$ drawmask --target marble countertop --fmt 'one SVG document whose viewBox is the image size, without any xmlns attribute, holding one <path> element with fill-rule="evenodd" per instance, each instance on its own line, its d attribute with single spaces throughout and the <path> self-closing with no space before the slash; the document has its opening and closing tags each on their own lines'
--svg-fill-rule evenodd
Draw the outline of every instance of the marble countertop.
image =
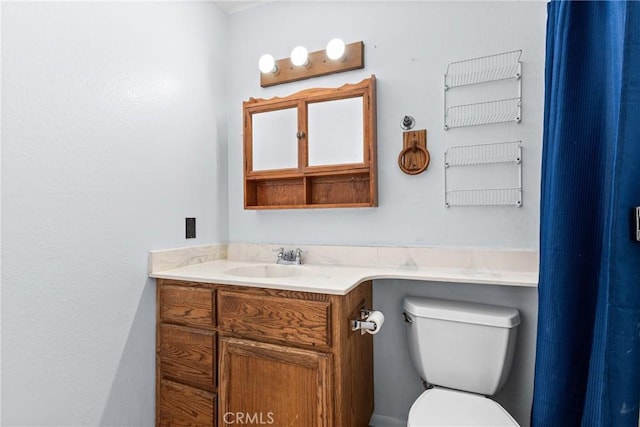
<svg viewBox="0 0 640 427">
<path fill-rule="evenodd" d="M 479 268 L 473 265 L 455 266 L 418 265 L 413 262 L 398 266 L 354 265 L 331 265 L 310 263 L 301 265 L 278 265 L 274 261 L 266 262 L 262 260 L 227 259 L 227 247 L 223 249 L 217 248 L 214 254 L 206 256 L 200 255 L 187 257 L 192 261 L 165 263 L 150 260 L 150 277 L 167 279 L 271 288 L 276 289 L 344 295 L 364 281 L 376 279 L 392 279 L 430 281 L 532 287 L 537 287 L 538 275 L 537 269 L 529 269 Z"/>
</svg>

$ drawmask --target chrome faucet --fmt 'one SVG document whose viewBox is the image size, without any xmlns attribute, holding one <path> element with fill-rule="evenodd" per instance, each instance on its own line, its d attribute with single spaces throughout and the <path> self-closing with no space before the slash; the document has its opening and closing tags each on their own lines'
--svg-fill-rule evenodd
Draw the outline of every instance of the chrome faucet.
<svg viewBox="0 0 640 427">
<path fill-rule="evenodd" d="M 292 250 L 285 250 L 282 247 L 277 250 L 277 264 L 292 265 L 302 265 L 302 257 L 303 251 L 299 248 Z"/>
</svg>

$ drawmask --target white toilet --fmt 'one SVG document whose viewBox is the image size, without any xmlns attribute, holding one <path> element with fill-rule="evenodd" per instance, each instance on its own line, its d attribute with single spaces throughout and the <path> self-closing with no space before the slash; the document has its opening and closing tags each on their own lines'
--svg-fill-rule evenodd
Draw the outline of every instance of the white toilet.
<svg viewBox="0 0 640 427">
<path fill-rule="evenodd" d="M 407 427 L 448 426 L 518 426 L 518 424 L 501 405 L 487 397 L 495 394 L 505 383 L 510 373 L 520 317 L 518 309 L 464 302 L 412 297 L 405 297 L 403 306 L 407 329 L 410 354 L 415 367 L 423 380 L 433 387 L 422 393 L 413 404 L 409 412 Z"/>
</svg>

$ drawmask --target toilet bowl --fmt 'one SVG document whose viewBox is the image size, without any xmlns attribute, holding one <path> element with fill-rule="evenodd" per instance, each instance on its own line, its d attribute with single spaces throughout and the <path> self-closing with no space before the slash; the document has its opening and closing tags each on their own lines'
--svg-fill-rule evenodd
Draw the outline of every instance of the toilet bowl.
<svg viewBox="0 0 640 427">
<path fill-rule="evenodd" d="M 411 407 L 408 418 L 407 427 L 455 426 L 478 427 L 514 427 L 519 425 L 500 404 L 484 396 L 465 392 L 435 387 L 422 393 Z"/>
<path fill-rule="evenodd" d="M 506 382 L 511 369 L 518 326 L 520 322 L 519 312 L 512 308 L 466 302 L 410 297 L 405 297 L 403 304 L 410 353 L 414 366 L 422 379 L 432 387 L 423 392 L 413 404 L 409 412 L 407 427 L 466 426 L 514 427 L 519 425 L 502 406 L 488 397 L 494 395 Z"/>
</svg>

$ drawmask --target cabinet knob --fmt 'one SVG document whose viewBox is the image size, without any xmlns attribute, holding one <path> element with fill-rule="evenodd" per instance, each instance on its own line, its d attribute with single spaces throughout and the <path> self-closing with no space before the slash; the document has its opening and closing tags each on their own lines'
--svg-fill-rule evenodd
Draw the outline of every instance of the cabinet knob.
<svg viewBox="0 0 640 427">
<path fill-rule="evenodd" d="M 305 132 L 303 131 L 299 131 L 296 133 L 296 137 L 299 139 L 303 139 L 305 136 Z"/>
</svg>

